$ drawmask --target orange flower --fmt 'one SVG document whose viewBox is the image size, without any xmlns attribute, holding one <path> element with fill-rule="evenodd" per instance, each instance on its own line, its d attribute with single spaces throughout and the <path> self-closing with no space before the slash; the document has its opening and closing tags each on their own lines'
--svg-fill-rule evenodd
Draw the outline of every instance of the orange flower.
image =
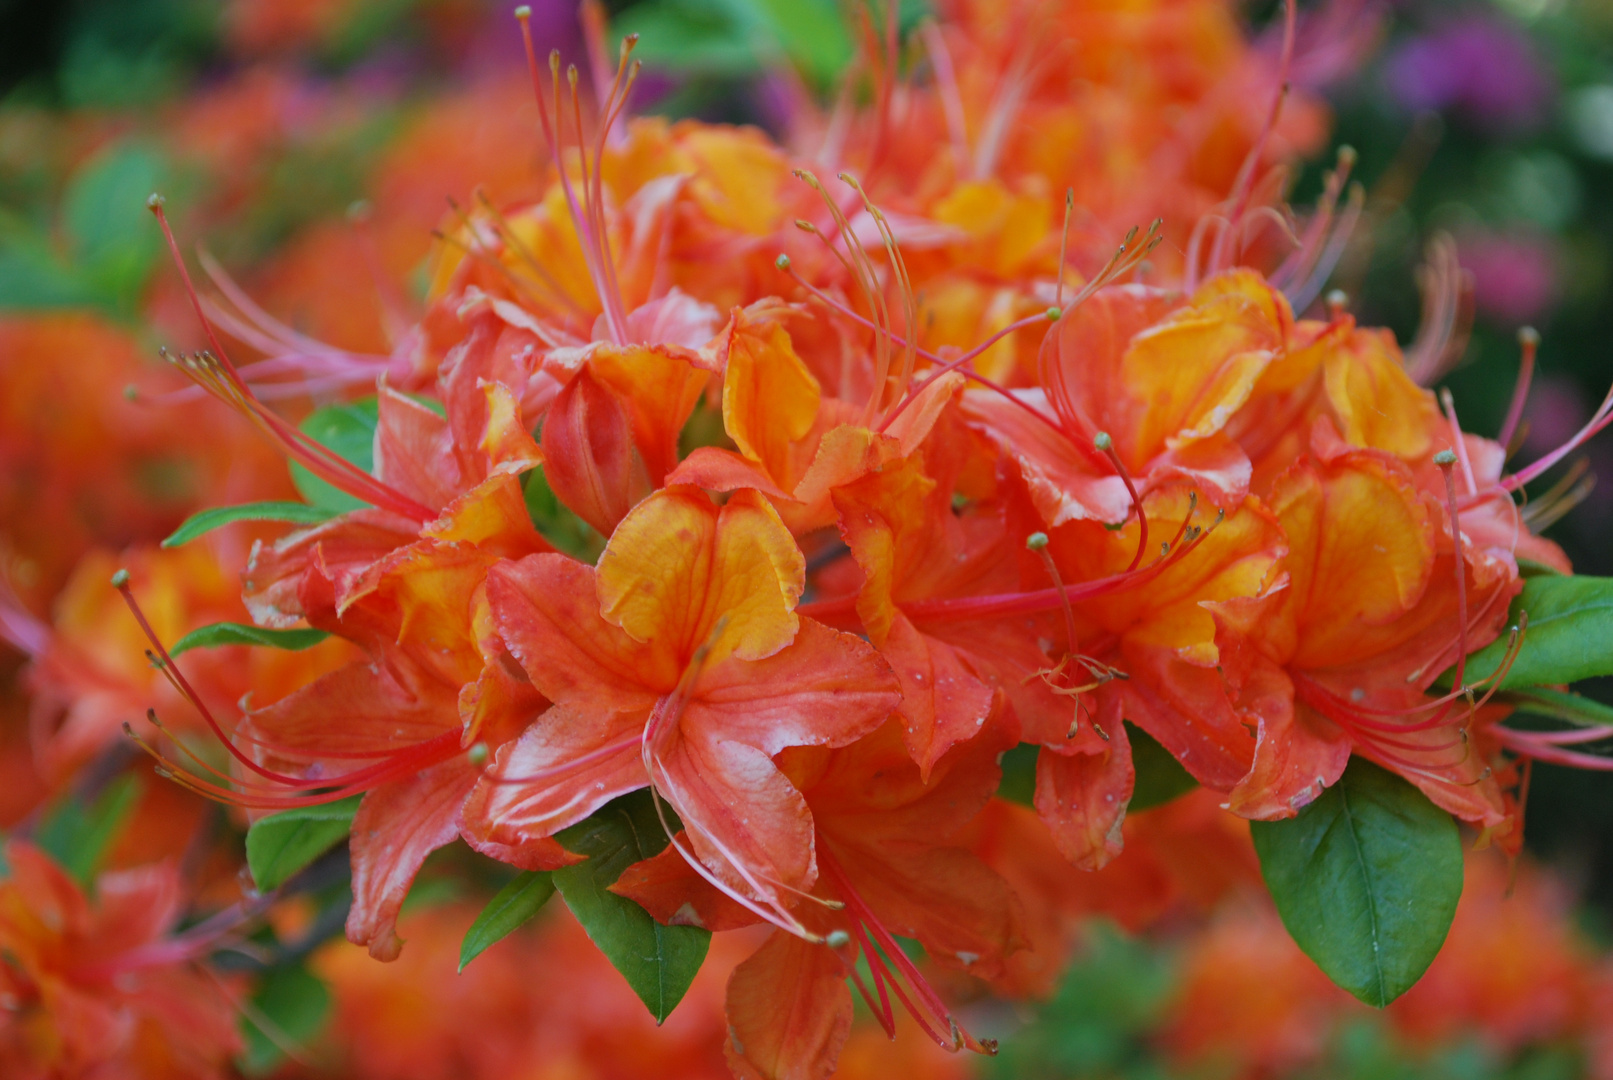
<svg viewBox="0 0 1613 1080">
<path fill-rule="evenodd" d="M 199 959 L 218 936 L 204 929 L 171 935 L 181 913 L 180 880 L 168 863 L 105 874 L 97 880 L 94 903 L 51 859 L 27 843 L 13 839 L 4 848 L 10 876 L 0 885 L 0 1003 L 0 1067 L 20 1080 L 60 1076 L 109 1075 L 203 1078 L 221 1075 L 228 1056 L 240 1047 L 234 1012 L 219 976 L 206 974 Z"/>
<path fill-rule="evenodd" d="M 939 762 L 926 782 L 907 757 L 895 724 L 842 749 L 792 748 L 780 760 L 813 811 L 821 876 L 811 896 L 802 896 L 795 913 L 816 934 L 811 938 L 777 931 L 734 972 L 728 987 L 729 1061 L 740 1077 L 823 1078 L 831 1072 L 852 1024 L 849 977 L 890 1037 L 897 1037 L 893 998 L 910 1013 L 921 1032 L 946 1049 L 991 1053 L 995 1044 L 975 1039 L 961 1025 L 893 935 L 917 938 L 935 965 L 988 980 L 1005 978 L 1007 959 L 1024 945 L 1020 911 L 1007 883 L 953 838 L 988 801 L 1000 778 L 995 762 L 1002 734 L 994 731 L 956 749 Z M 639 902 L 662 922 L 695 922 L 720 930 L 743 924 L 746 915 L 678 862 L 674 848 L 631 869 L 612 889 Z M 859 955 L 869 964 L 872 988 L 856 972 Z"/>
<path fill-rule="evenodd" d="M 1466 820 L 1497 827 L 1508 815 L 1482 753 L 1464 737 L 1468 708 L 1447 698 L 1429 700 L 1423 693 L 1450 664 L 1496 637 L 1520 583 L 1513 572 L 1465 546 L 1458 557 L 1441 531 L 1441 507 L 1416 489 L 1410 471 L 1389 455 L 1342 446 L 1320 421 L 1313 440 L 1313 457 L 1303 458 L 1276 482 L 1271 506 L 1287 537 L 1289 552 L 1281 567 L 1289 579 L 1256 598 L 1213 604 L 1221 652 L 1239 711 L 1259 726 L 1254 767 L 1231 795 L 1231 808 L 1250 817 L 1289 817 L 1339 777 L 1353 749 L 1415 782 L 1435 802 Z"/>
<path fill-rule="evenodd" d="M 677 811 L 688 830 L 693 850 L 685 853 L 723 890 L 792 929 L 799 926 L 788 903 L 817 878 L 810 811 L 797 790 L 770 759 L 787 745 L 844 745 L 880 724 L 899 701 L 888 667 L 864 644 L 793 612 L 804 583 L 803 557 L 771 506 L 753 491 L 738 491 L 720 510 L 697 490 L 673 487 L 653 494 L 622 519 L 596 569 L 545 554 L 494 567 L 487 591 L 500 633 L 535 685 L 555 705 L 497 758 L 466 810 L 467 827 L 485 839 L 512 845 L 551 835 L 618 795 L 649 785 Z"/>
</svg>

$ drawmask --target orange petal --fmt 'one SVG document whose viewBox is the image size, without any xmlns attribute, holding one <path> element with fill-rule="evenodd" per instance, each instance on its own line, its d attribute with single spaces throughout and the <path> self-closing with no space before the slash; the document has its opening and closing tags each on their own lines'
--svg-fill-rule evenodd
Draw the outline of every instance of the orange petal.
<svg viewBox="0 0 1613 1080">
<path fill-rule="evenodd" d="M 1228 796 L 1228 809 L 1242 816 L 1259 820 L 1274 820 L 1291 817 L 1315 799 L 1342 774 L 1350 756 L 1350 740 L 1335 724 L 1294 700 L 1293 685 L 1283 670 L 1268 662 L 1256 667 L 1244 684 L 1237 705 L 1240 712 L 1257 723 L 1257 742 L 1251 771 Z"/>
<path fill-rule="evenodd" d="M 797 478 L 791 474 L 791 443 L 806 437 L 816 419 L 821 397 L 820 384 L 794 350 L 788 333 L 772 318 L 758 319 L 736 308 L 729 325 L 719 339 L 726 361 L 723 394 L 723 417 L 726 430 L 746 458 L 760 463 L 784 490 L 793 490 Z"/>
<path fill-rule="evenodd" d="M 1291 577 L 1290 594 L 1296 599 L 1299 640 L 1293 662 L 1303 668 L 1340 666 L 1380 651 L 1381 643 L 1367 641 L 1363 629 L 1392 623 L 1416 604 L 1428 585 L 1434 562 L 1434 519 L 1403 468 L 1378 455 L 1360 452 L 1343 455 L 1328 466 L 1303 465 L 1278 478 L 1270 502 L 1287 536 L 1290 550 L 1284 565 Z"/>
<path fill-rule="evenodd" d="M 753 956 L 738 966 L 730 978 L 727 992 L 728 1040 L 724 1050 L 730 1066 L 742 1080 L 828 1080 L 851 1028 L 853 1010 L 844 964 L 834 950 L 776 931 Z"/>
<path fill-rule="evenodd" d="M 905 616 L 898 615 L 880 651 L 894 671 L 903 692 L 899 712 L 903 722 L 904 741 L 923 778 L 927 779 L 936 762 L 954 745 L 975 736 L 981 731 L 997 697 L 991 688 L 974 676 L 954 648 L 940 640 L 922 635 Z"/>
<path fill-rule="evenodd" d="M 1099 870 L 1123 850 L 1121 828 L 1136 779 L 1127 733 L 1118 708 L 1106 708 L 1100 721 L 1108 738 L 1097 753 L 1062 754 L 1043 748 L 1037 756 L 1035 806 L 1064 857 L 1083 870 Z"/>
<path fill-rule="evenodd" d="M 738 491 L 720 510 L 699 490 L 684 487 L 661 490 L 642 502 L 620 524 L 599 561 L 597 585 L 601 614 L 641 642 L 659 641 L 687 661 L 701 646 L 710 646 L 712 662 L 728 654 L 753 660 L 777 652 L 794 638 L 799 622 L 793 610 L 804 586 L 805 559 L 771 505 L 755 490 Z"/>
<path fill-rule="evenodd" d="M 1120 376 L 1124 391 L 1147 406 L 1138 415 L 1135 431 L 1114 434 L 1133 467 L 1140 469 L 1160 451 L 1218 432 L 1247 400 L 1261 375 L 1283 347 L 1282 326 L 1271 319 L 1272 308 L 1263 295 L 1253 299 L 1241 290 L 1220 291 L 1212 287 L 1202 291 L 1191 307 L 1180 309 L 1162 323 L 1136 336 L 1122 361 Z"/>
<path fill-rule="evenodd" d="M 640 346 L 618 347 L 605 345 L 594 350 L 589 359 L 589 368 L 594 377 L 607 386 L 627 405 L 635 438 L 652 484 L 660 484 L 678 462 L 678 436 L 705 388 L 711 373 L 694 366 L 695 353 L 669 346 Z"/>
<path fill-rule="evenodd" d="M 652 489 L 648 473 L 635 443 L 628 408 L 617 395 L 585 368 L 556 396 L 544 423 L 542 439 L 546 479 L 561 502 L 601 533 L 608 536 L 631 508 Z"/>
<path fill-rule="evenodd" d="M 608 890 L 637 903 L 664 925 L 684 925 L 700 927 L 715 933 L 755 925 L 760 919 L 749 910 L 724 894 L 693 869 L 676 847 L 670 845 L 658 855 L 630 866 Z"/>
<path fill-rule="evenodd" d="M 367 947 L 374 958 L 385 961 L 397 959 L 403 943 L 396 933 L 396 919 L 414 878 L 427 855 L 457 838 L 460 810 L 478 774 L 459 758 L 404 779 L 381 785 L 365 795 L 352 824 L 351 845 L 353 905 L 345 927 L 349 942 Z"/>
<path fill-rule="evenodd" d="M 1328 400 L 1340 422 L 1345 440 L 1357 446 L 1385 451 L 1409 460 L 1422 456 L 1430 447 L 1430 431 L 1441 420 L 1432 393 L 1416 384 L 1405 371 L 1400 351 L 1388 330 L 1358 330 L 1324 361 L 1324 379 Z"/>
</svg>

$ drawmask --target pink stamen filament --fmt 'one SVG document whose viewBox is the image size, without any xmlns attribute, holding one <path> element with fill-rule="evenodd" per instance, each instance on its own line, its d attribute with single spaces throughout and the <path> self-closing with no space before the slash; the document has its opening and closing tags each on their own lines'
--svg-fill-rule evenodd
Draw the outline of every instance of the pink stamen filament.
<svg viewBox="0 0 1613 1080">
<path fill-rule="evenodd" d="M 1457 417 L 1454 398 L 1448 388 L 1442 388 L 1439 394 L 1439 398 L 1450 428 L 1453 452 L 1461 465 L 1469 497 L 1477 494 L 1477 486 L 1468 453 L 1465 439 Z"/>
<path fill-rule="evenodd" d="M 1295 0 L 1285 0 L 1283 43 L 1279 63 L 1278 87 L 1260 132 L 1246 157 L 1234 182 L 1229 225 L 1235 226 L 1241 222 L 1254 187 L 1255 171 L 1279 119 L 1289 88 L 1288 82 L 1292 59 L 1297 15 Z M 1210 264 L 1213 271 L 1225 267 L 1225 243 L 1233 230 L 1229 228 L 1221 231 L 1211 252 Z"/>
<path fill-rule="evenodd" d="M 1518 337 L 1521 349 L 1520 368 L 1508 411 L 1497 440 L 1504 449 L 1509 449 L 1521 421 L 1532 379 L 1540 336 L 1530 327 L 1520 329 Z"/>
<path fill-rule="evenodd" d="M 959 372 L 965 377 L 994 391 L 1056 432 L 1063 434 L 1063 430 L 1058 420 L 1048 416 L 1026 401 L 995 382 L 967 368 L 959 368 Z M 787 265 L 783 268 L 798 284 L 823 303 L 840 314 L 879 334 L 887 332 L 876 324 L 806 281 L 792 266 Z M 917 355 L 938 365 L 944 365 L 949 362 L 934 353 L 921 347 L 913 346 Z M 910 343 L 899 336 L 892 334 L 892 340 L 899 345 L 906 346 Z"/>
<path fill-rule="evenodd" d="M 891 988 L 925 1034 L 943 1048 L 952 1052 L 965 1047 L 976 1052 L 990 1054 L 995 1052 L 995 1043 L 978 1041 L 958 1024 L 938 994 L 860 895 L 832 853 L 830 845 L 819 832 L 817 848 L 819 864 L 827 881 L 845 905 L 872 971 L 878 972 L 889 960 L 906 981 L 925 1010 L 917 1008 L 894 973 L 889 975 Z M 931 1019 L 945 1025 L 950 1037 L 943 1036 L 931 1024 Z M 870 935 L 879 947 L 877 951 L 866 946 Z"/>
<path fill-rule="evenodd" d="M 592 208 L 585 210 L 565 169 L 558 52 L 550 54 L 551 86 L 555 101 L 552 123 L 540 76 L 529 25 L 529 12 L 521 8 L 517 12 L 534 95 L 537 102 L 541 126 L 551 154 L 562 190 L 580 239 L 588 272 L 599 298 L 613 343 L 623 345 L 628 343 L 628 334 L 619 294 L 613 290 L 604 266 L 610 263 L 610 253 L 594 229 Z M 577 122 L 580 154 L 585 186 L 588 182 L 589 170 L 579 111 Z"/>
<path fill-rule="evenodd" d="M 1067 602 L 1078 602 L 1116 593 L 1152 580 L 1196 547 L 1219 523 L 1214 523 L 1188 543 L 1178 543 L 1189 525 L 1185 518 L 1170 546 L 1169 553 L 1148 566 L 1069 586 L 1020 592 L 926 599 L 900 602 L 900 609 L 911 618 L 926 621 L 948 621 L 1007 616 L 1052 610 Z M 801 614 L 820 619 L 831 619 L 855 614 L 856 596 L 846 596 L 800 605 L 797 609 Z"/>
<path fill-rule="evenodd" d="M 1042 312 L 1016 321 L 1004 327 L 982 343 L 955 359 L 928 373 L 913 385 L 877 429 L 881 433 L 885 432 L 895 420 L 925 389 L 939 378 L 968 364 L 1005 337 L 1024 329 L 1049 321 L 1047 312 Z"/>
<path fill-rule="evenodd" d="M 1441 460 L 1442 455 L 1436 455 L 1436 461 L 1444 474 L 1452 536 L 1455 549 L 1454 567 L 1459 613 L 1456 669 L 1453 679 L 1453 687 L 1458 690 L 1463 688 L 1467 651 L 1468 613 L 1466 595 L 1466 581 L 1467 571 L 1454 477 L 1450 460 Z"/>
<path fill-rule="evenodd" d="M 135 599 L 126 578 L 114 584 L 158 655 L 160 668 L 186 700 L 197 710 L 212 733 L 230 755 L 246 768 L 283 789 L 298 790 L 333 787 L 342 789 L 340 794 L 326 793 L 314 797 L 317 802 L 333 801 L 398 774 L 400 769 L 411 772 L 420 768 L 419 761 L 436 758 L 445 759 L 457 751 L 460 733 L 453 729 L 425 742 L 411 745 L 389 756 L 389 760 L 368 768 L 318 781 L 283 774 L 264 768 L 243 752 L 226 733 L 163 645 Z M 239 794 L 174 769 L 174 778 L 186 786 L 201 785 L 221 795 L 233 798 Z M 141 745 L 171 769 L 172 763 L 141 741 Z M 303 800 L 295 798 L 288 805 L 305 805 Z M 290 751 L 286 757 L 312 756 Z M 251 791 L 250 785 L 239 785 Z"/>
<path fill-rule="evenodd" d="M 421 522 L 433 521 L 437 514 L 384 484 L 310 438 L 265 407 L 253 393 L 230 360 L 204 310 L 167 219 L 162 200 L 154 195 L 148 203 L 157 219 L 195 313 L 215 352 L 186 360 L 181 366 L 190 377 L 259 425 L 287 453 L 324 480 L 359 499 Z"/>
</svg>

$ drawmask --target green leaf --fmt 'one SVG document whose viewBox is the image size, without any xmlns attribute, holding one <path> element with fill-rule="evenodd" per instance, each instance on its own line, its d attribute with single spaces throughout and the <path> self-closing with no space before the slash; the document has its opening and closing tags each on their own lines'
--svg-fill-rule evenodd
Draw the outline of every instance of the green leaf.
<svg viewBox="0 0 1613 1080">
<path fill-rule="evenodd" d="M 541 465 L 526 473 L 524 483 L 524 500 L 530 517 L 540 534 L 559 550 L 585 562 L 593 563 L 604 549 L 604 538 L 591 526 L 560 502 L 547 481 Z"/>
<path fill-rule="evenodd" d="M 160 235 L 151 222 L 146 198 L 161 186 L 168 166 L 154 149 L 129 142 L 108 147 L 73 175 L 66 190 L 63 207 L 63 225 L 72 243 L 74 261 L 94 289 L 115 307 L 127 307 L 135 301 L 160 250 Z"/>
<path fill-rule="evenodd" d="M 647 788 L 615 799 L 588 819 L 559 833 L 557 839 L 568 851 L 588 856 L 587 860 L 552 872 L 552 881 L 593 942 L 612 963 L 652 1013 L 658 1024 L 665 1020 L 685 994 L 706 955 L 711 932 L 696 927 L 660 925 L 639 905 L 607 890 L 630 865 L 659 853 L 669 842 Z"/>
<path fill-rule="evenodd" d="M 1002 754 L 999 763 L 1002 773 L 997 796 L 1030 808 L 1034 806 L 1036 767 L 1040 746 L 1034 743 L 1021 743 Z"/>
<path fill-rule="evenodd" d="M 1127 733 L 1130 741 L 1136 777 L 1133 795 L 1127 812 L 1138 812 L 1166 803 L 1196 787 L 1197 783 L 1168 751 L 1144 731 L 1127 722 Z M 1038 748 L 1037 744 L 1023 743 L 1004 753 L 1000 761 L 1002 777 L 997 796 L 1027 806 L 1034 806 L 1035 776 Z"/>
<path fill-rule="evenodd" d="M 109 784 L 93 801 L 87 804 L 69 794 L 63 797 L 35 833 L 35 842 L 81 884 L 89 885 L 107 851 L 125 823 L 142 790 L 135 776 L 124 776 Z"/>
<path fill-rule="evenodd" d="M 551 873 L 543 871 L 528 871 L 521 873 L 496 894 L 479 915 L 463 939 L 458 971 L 462 971 L 478 955 L 532 919 L 556 891 Z"/>
<path fill-rule="evenodd" d="M 353 796 L 339 801 L 295 809 L 261 818 L 249 828 L 245 843 L 248 866 L 259 891 L 275 889 L 348 836 L 362 796 Z"/>
<path fill-rule="evenodd" d="M 93 306 L 98 298 L 93 288 L 71 268 L 65 266 L 47 250 L 35 244 L 12 241 L 0 248 L 0 310 L 25 310 Z"/>
<path fill-rule="evenodd" d="M 1463 886 L 1462 850 L 1456 823 L 1408 782 L 1360 758 L 1354 758 L 1341 778 L 1294 818 L 1277 822 L 1251 822 L 1251 832 L 1266 882 L 1283 921 L 1296 943 L 1335 983 L 1369 1005 L 1383 1008 L 1419 980 L 1445 941 Z"/>
<path fill-rule="evenodd" d="M 176 657 L 192 649 L 234 645 L 266 646 L 291 651 L 300 651 L 321 643 L 331 635 L 326 631 L 310 628 L 286 629 L 270 629 L 248 624 L 221 622 L 201 627 L 185 635 L 170 648 L 170 656 Z"/>
<path fill-rule="evenodd" d="M 1523 690 L 1503 693 L 1497 697 L 1498 701 L 1514 705 L 1519 712 L 1550 718 L 1581 726 L 1613 725 L 1613 707 L 1576 694 L 1542 687 L 1534 687 Z"/>
<path fill-rule="evenodd" d="M 354 402 L 323 407 L 310 414 L 300 426 L 303 433 L 366 472 L 372 472 L 375 433 L 378 425 L 378 402 L 373 397 Z M 291 468 L 293 482 L 299 492 L 309 504 L 337 513 L 363 508 L 369 505 L 324 481 L 294 461 Z"/>
<path fill-rule="evenodd" d="M 1133 794 L 1127 812 L 1142 811 L 1168 802 L 1198 786 L 1196 781 L 1172 754 L 1147 733 L 1127 722 L 1127 734 L 1130 741 L 1136 777 Z"/>
<path fill-rule="evenodd" d="M 1543 575 L 1525 579 L 1522 592 L 1514 599 L 1510 613 L 1511 625 L 1516 625 L 1521 613 L 1527 612 L 1527 626 L 1518 656 L 1502 684 L 1503 689 L 1568 683 L 1590 677 L 1613 674 L 1613 578 L 1579 576 Z M 1508 645 L 1508 635 L 1504 633 L 1498 639 L 1469 658 L 1464 678 L 1470 685 L 1495 672 Z"/>
<path fill-rule="evenodd" d="M 274 1072 L 285 1059 L 285 1053 L 276 1043 L 290 1042 L 297 1047 L 305 1044 L 319 1033 L 330 1013 L 331 995 L 325 983 L 299 963 L 272 969 L 265 975 L 251 1001 L 252 1008 L 244 1011 L 240 1023 L 244 1047 L 236 1062 L 247 1076 L 263 1076 Z M 264 1026 L 273 1028 L 272 1037 L 264 1032 Z"/>
<path fill-rule="evenodd" d="M 330 509 L 298 502 L 269 501 L 209 508 L 192 515 L 172 534 L 161 542 L 163 548 L 180 546 L 225 525 L 241 521 L 280 522 L 304 525 L 320 524 L 337 515 Z"/>
</svg>

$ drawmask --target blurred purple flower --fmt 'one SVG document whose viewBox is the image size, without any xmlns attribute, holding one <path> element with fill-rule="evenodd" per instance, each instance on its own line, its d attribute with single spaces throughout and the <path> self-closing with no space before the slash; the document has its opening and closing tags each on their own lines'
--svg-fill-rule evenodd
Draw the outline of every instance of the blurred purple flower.
<svg viewBox="0 0 1613 1080">
<path fill-rule="evenodd" d="M 1534 128 L 1546 118 L 1555 90 L 1554 81 L 1522 29 L 1494 17 L 1475 15 L 1460 18 L 1402 44 L 1387 62 L 1386 81 L 1391 93 L 1407 111 L 1454 111 L 1472 121 L 1515 129 Z"/>
<path fill-rule="evenodd" d="M 1590 404 L 1577 382 L 1563 375 L 1543 374 L 1534 379 L 1524 415 L 1528 428 L 1522 449 L 1524 460 L 1540 457 L 1567 442 L 1590 416 Z"/>
<path fill-rule="evenodd" d="M 1504 325 L 1518 325 L 1541 320 L 1560 299 L 1558 256 L 1554 242 L 1547 235 L 1520 230 L 1503 233 L 1466 233 L 1458 239 L 1459 262 L 1473 277 L 1475 306 L 1479 312 Z"/>
</svg>

